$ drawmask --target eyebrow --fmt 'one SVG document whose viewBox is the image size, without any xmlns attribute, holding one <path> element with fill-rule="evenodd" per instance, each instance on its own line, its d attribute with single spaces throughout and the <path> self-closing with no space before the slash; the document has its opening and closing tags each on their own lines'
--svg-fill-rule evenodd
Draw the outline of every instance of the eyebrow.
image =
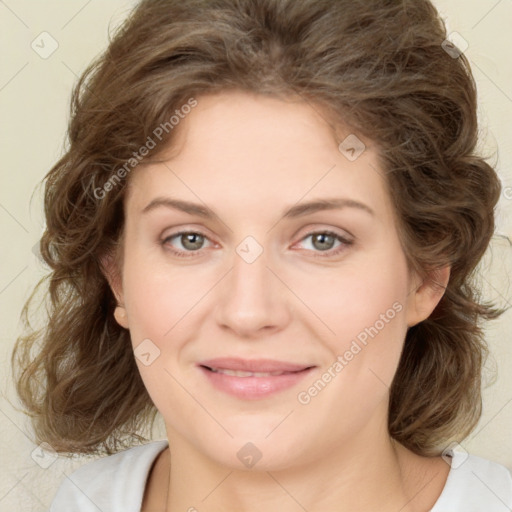
<svg viewBox="0 0 512 512">
<path fill-rule="evenodd" d="M 346 198 L 324 198 L 294 205 L 283 212 L 281 218 L 296 218 L 320 211 L 336 209 L 341 209 L 349 207 L 363 211 L 375 217 L 375 213 L 370 207 L 365 204 L 355 200 Z M 191 215 L 196 215 L 207 219 L 211 219 L 218 216 L 212 210 L 200 204 L 168 197 L 157 197 L 150 202 L 141 212 L 146 213 L 160 207 L 165 207 L 178 210 Z"/>
</svg>

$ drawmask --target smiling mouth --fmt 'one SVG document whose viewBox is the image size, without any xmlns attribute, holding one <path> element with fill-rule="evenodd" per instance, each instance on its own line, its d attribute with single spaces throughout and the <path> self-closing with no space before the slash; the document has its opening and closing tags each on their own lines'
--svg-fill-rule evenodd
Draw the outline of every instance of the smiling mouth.
<svg viewBox="0 0 512 512">
<path fill-rule="evenodd" d="M 315 366 L 299 364 L 273 360 L 248 360 L 236 358 L 217 358 L 216 360 L 204 361 L 197 365 L 209 383 L 213 388 L 242 400 L 258 400 L 273 396 L 285 390 L 296 386 L 309 374 L 316 368 Z"/>
<path fill-rule="evenodd" d="M 293 371 L 284 371 L 262 372 L 254 372 L 239 370 L 235 370 L 220 368 L 214 368 L 202 365 L 200 365 L 204 368 L 212 372 L 226 375 L 236 377 L 271 377 L 299 373 L 312 367 L 303 368 L 303 370 Z"/>
</svg>

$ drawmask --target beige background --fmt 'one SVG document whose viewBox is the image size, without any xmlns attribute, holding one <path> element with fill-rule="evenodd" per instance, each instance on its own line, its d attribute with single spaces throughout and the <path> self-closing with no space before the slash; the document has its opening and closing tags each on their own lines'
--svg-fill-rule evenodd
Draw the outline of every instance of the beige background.
<svg viewBox="0 0 512 512">
<path fill-rule="evenodd" d="M 87 64 L 106 47 L 108 29 L 119 24 L 135 2 L 123 0 L 51 0 L 0 0 L 0 107 L 1 111 L 0 212 L 1 259 L 0 274 L 0 349 L 1 353 L 0 440 L 0 511 L 42 511 L 47 509 L 60 480 L 84 460 L 54 459 L 47 455 L 42 458 L 27 436 L 28 422 L 13 406 L 17 402 L 12 390 L 9 361 L 12 346 L 19 329 L 19 312 L 31 289 L 44 270 L 32 250 L 42 230 L 41 190 L 33 190 L 62 152 L 71 87 Z M 471 61 L 479 92 L 482 147 L 493 156 L 505 188 L 499 206 L 498 233 L 512 237 L 512 61 L 510 57 L 512 4 L 509 0 L 435 0 L 436 4 L 447 21 L 449 30 L 457 32 L 470 44 L 465 52 Z M 486 379 L 494 368 L 499 372 L 495 383 L 485 391 L 484 416 L 472 437 L 461 441 L 461 445 L 472 453 L 498 461 L 512 469 L 512 310 L 486 329 L 493 356 Z M 512 273 L 512 246 L 505 237 L 496 237 L 481 267 L 480 277 L 485 296 L 497 300 L 500 305 L 512 305 L 512 294 L 509 277 Z M 48 56 L 53 44 L 59 47 Z M 33 40 L 39 54 L 31 47 Z"/>
</svg>

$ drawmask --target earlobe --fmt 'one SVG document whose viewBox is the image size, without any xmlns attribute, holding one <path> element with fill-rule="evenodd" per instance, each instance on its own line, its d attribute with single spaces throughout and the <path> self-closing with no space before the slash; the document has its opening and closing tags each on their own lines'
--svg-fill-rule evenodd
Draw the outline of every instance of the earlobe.
<svg viewBox="0 0 512 512">
<path fill-rule="evenodd" d="M 407 326 L 411 327 L 428 318 L 434 310 L 444 294 L 450 277 L 450 267 L 448 266 L 430 271 L 427 278 L 414 290 L 411 293 L 407 315 Z"/>
<path fill-rule="evenodd" d="M 114 317 L 119 325 L 127 329 L 129 328 L 129 325 L 126 313 L 124 306 L 117 306 L 115 310 L 114 311 Z"/>
</svg>

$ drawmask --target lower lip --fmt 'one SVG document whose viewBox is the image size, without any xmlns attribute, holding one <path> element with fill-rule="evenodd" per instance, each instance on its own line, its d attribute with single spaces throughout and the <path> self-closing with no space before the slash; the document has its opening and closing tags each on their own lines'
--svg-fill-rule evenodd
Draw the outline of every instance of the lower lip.
<svg viewBox="0 0 512 512">
<path fill-rule="evenodd" d="M 239 377 L 211 371 L 204 367 L 199 367 L 215 388 L 238 398 L 248 400 L 253 400 L 266 398 L 281 391 L 288 389 L 298 384 L 307 375 L 314 369 L 310 368 L 298 372 L 286 373 L 282 375 L 263 377 Z"/>
</svg>

